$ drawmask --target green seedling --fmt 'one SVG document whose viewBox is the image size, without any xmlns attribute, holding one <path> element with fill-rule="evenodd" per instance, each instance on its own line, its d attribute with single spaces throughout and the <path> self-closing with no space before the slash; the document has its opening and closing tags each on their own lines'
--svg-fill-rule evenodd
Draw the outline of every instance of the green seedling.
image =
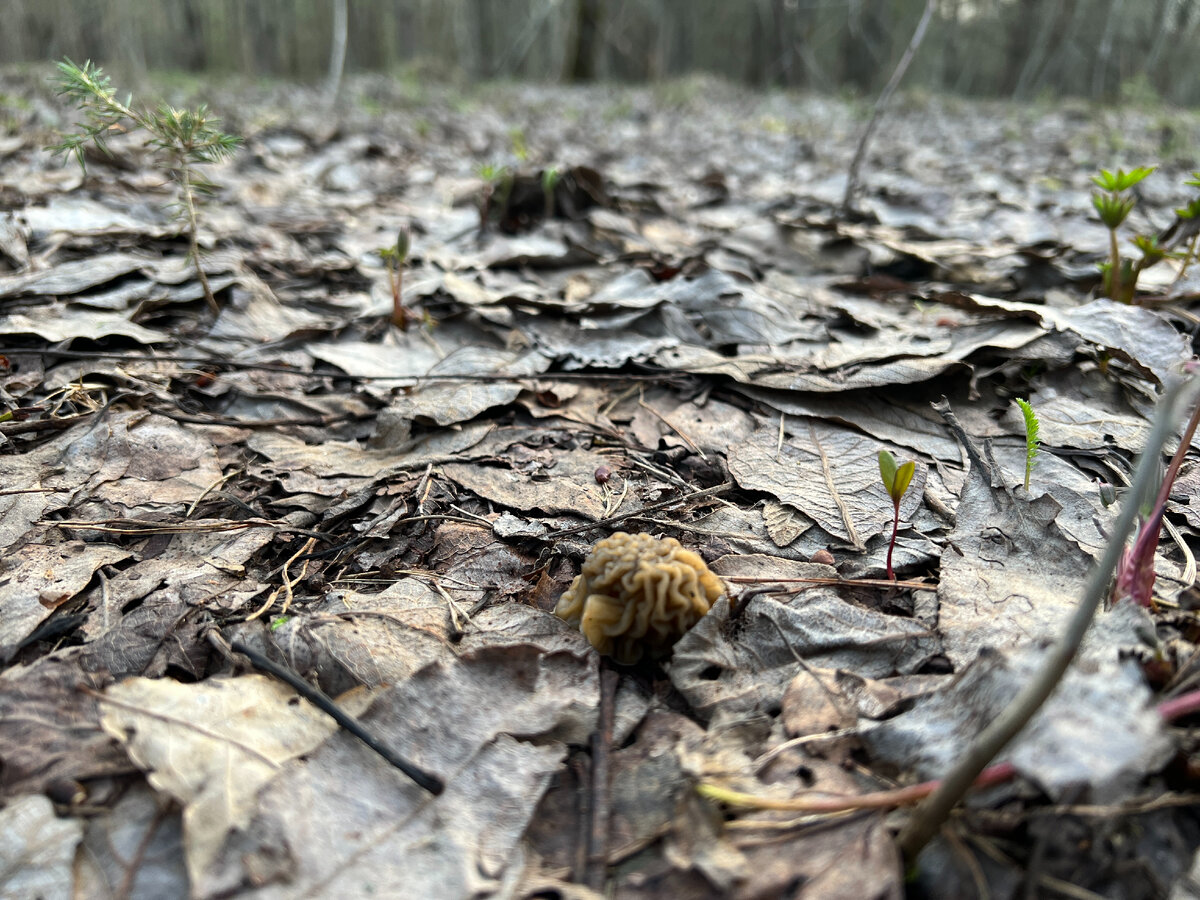
<svg viewBox="0 0 1200 900">
<path fill-rule="evenodd" d="M 1109 258 L 1102 266 L 1104 293 L 1114 300 L 1128 303 L 1132 301 L 1136 287 L 1137 278 L 1143 268 L 1153 264 L 1145 255 L 1136 265 L 1133 261 L 1121 259 L 1118 232 L 1136 204 L 1136 198 L 1130 193 L 1131 189 L 1154 171 L 1154 167 L 1137 167 L 1128 172 L 1119 168 L 1115 173 L 1104 169 L 1091 180 L 1100 190 L 1093 192 L 1092 201 L 1101 221 L 1108 230 L 1110 239 Z"/>
<path fill-rule="evenodd" d="M 219 309 L 200 260 L 197 208 L 202 197 L 211 194 L 215 188 L 196 167 L 229 158 L 241 143 L 240 139 L 218 130 L 219 120 L 203 105 L 193 110 L 179 110 L 164 104 L 152 112 L 134 108 L 131 95 L 121 102 L 101 69 L 88 61 L 81 67 L 67 59 L 57 64 L 59 71 L 58 94 L 69 98 L 85 113 L 86 121 L 77 124 L 78 132 L 65 136 L 60 143 L 49 148 L 56 153 L 73 156 L 86 172 L 85 147 L 91 143 L 108 155 L 105 139 L 110 135 L 140 129 L 149 134 L 148 145 L 180 190 L 180 209 L 183 228 L 190 245 L 189 253 L 208 304 L 215 316 Z"/>
<path fill-rule="evenodd" d="M 548 167 L 541 173 L 541 184 L 545 200 L 545 218 L 548 220 L 553 217 L 555 208 L 554 192 L 558 183 L 561 178 L 559 171 L 553 167 Z"/>
<path fill-rule="evenodd" d="M 524 130 L 518 127 L 510 128 L 509 135 L 513 155 L 520 161 L 525 163 L 529 158 L 529 152 Z"/>
<path fill-rule="evenodd" d="M 1185 248 L 1181 253 L 1183 264 L 1177 277 L 1176 283 L 1184 277 L 1190 264 L 1197 259 L 1200 248 L 1200 197 L 1196 197 L 1184 206 L 1174 210 L 1188 236 L 1183 238 Z M 1189 186 L 1200 188 L 1200 171 L 1192 173 L 1192 178 L 1184 183 Z"/>
<path fill-rule="evenodd" d="M 393 302 L 391 323 L 402 330 L 407 330 L 411 320 L 411 314 L 403 304 L 402 297 L 402 288 L 403 270 L 409 254 L 411 237 L 410 229 L 406 226 L 399 230 L 395 244 L 377 251 L 387 266 Z"/>
<path fill-rule="evenodd" d="M 893 503 L 894 510 L 893 529 L 888 549 L 886 565 L 886 575 L 889 580 L 896 580 L 892 563 L 894 549 L 897 537 L 901 501 L 909 487 L 915 472 L 915 462 L 910 460 L 899 466 L 890 451 L 881 450 L 878 456 L 880 472 L 883 483 Z"/>
<path fill-rule="evenodd" d="M 483 182 L 480 206 L 480 230 L 486 230 L 493 203 L 497 204 L 502 210 L 506 204 L 513 185 L 513 175 L 509 167 L 486 162 L 478 168 L 478 175 Z"/>
<path fill-rule="evenodd" d="M 1030 486 L 1030 477 L 1033 466 L 1039 451 L 1040 442 L 1039 437 L 1039 421 L 1030 403 L 1022 398 L 1014 398 L 1020 408 L 1024 419 L 1026 438 L 1026 453 L 1024 479 L 1024 488 L 1027 493 Z"/>
</svg>

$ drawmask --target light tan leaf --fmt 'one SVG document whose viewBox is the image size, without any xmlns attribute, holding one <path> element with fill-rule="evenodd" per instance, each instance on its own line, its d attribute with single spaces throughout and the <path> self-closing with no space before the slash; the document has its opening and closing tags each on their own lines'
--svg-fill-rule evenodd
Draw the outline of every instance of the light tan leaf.
<svg viewBox="0 0 1200 900">
<path fill-rule="evenodd" d="M 206 870 L 230 830 L 245 828 L 254 812 L 257 791 L 274 778 L 284 762 L 318 747 L 337 727 L 333 721 L 306 703 L 298 703 L 292 690 L 270 679 L 254 674 L 231 679 L 211 679 L 201 684 L 182 684 L 174 681 L 131 678 L 109 688 L 102 706 L 101 726 L 125 746 L 134 762 L 146 772 L 151 785 L 182 804 L 188 872 L 193 882 Z"/>
</svg>

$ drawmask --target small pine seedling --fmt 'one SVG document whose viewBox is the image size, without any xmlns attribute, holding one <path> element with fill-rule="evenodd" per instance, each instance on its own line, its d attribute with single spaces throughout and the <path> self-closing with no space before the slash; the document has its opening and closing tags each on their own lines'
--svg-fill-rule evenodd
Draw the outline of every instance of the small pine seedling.
<svg viewBox="0 0 1200 900">
<path fill-rule="evenodd" d="M 204 104 L 193 110 L 179 110 L 164 104 L 152 112 L 133 108 L 131 95 L 122 103 L 101 68 L 88 61 L 81 67 L 67 58 L 57 64 L 59 72 L 58 95 L 70 98 L 86 116 L 86 121 L 77 124 L 78 132 L 65 136 L 61 142 L 48 148 L 56 153 L 73 156 L 86 172 L 85 147 L 91 142 L 107 154 L 105 135 L 140 128 L 149 134 L 148 144 L 180 190 L 183 227 L 190 242 L 190 254 L 207 302 L 215 315 L 219 310 L 200 260 L 197 207 L 201 197 L 212 193 L 214 186 L 196 169 L 199 165 L 217 162 L 232 155 L 242 141 L 217 129 L 219 119 L 211 115 Z"/>
<path fill-rule="evenodd" d="M 1030 403 L 1022 398 L 1014 398 L 1021 410 L 1024 419 L 1026 439 L 1026 453 L 1024 479 L 1024 488 L 1027 493 L 1030 486 L 1030 477 L 1033 466 L 1039 451 L 1040 444 L 1039 433 L 1039 421 Z"/>
<path fill-rule="evenodd" d="M 889 580 L 896 580 L 892 564 L 894 548 L 897 537 L 901 501 L 911 482 L 915 472 L 915 462 L 910 460 L 898 466 L 895 459 L 889 451 L 883 449 L 878 455 L 881 478 L 894 506 L 893 529 L 888 549 L 886 565 L 886 575 Z"/>
</svg>

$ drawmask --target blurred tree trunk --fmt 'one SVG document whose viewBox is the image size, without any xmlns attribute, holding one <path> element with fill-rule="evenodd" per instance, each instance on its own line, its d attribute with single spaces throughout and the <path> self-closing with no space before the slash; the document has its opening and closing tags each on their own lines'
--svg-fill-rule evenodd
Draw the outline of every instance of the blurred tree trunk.
<svg viewBox="0 0 1200 900">
<path fill-rule="evenodd" d="M 179 68 L 194 72 L 202 72 L 208 69 L 208 43 L 204 38 L 204 24 L 202 15 L 196 4 L 196 0 L 180 0 L 180 16 L 183 20 L 184 34 L 192 35 L 192 40 L 175 44 L 175 60 Z"/>
<path fill-rule="evenodd" d="M 474 19 L 477 27 L 476 32 L 478 51 L 478 65 L 477 74 L 485 78 L 489 78 L 493 76 L 494 57 L 492 45 L 494 33 L 494 26 L 492 14 L 492 7 L 494 0 L 475 0 L 472 4 Z"/>
<path fill-rule="evenodd" d="M 1160 0 L 1155 18 L 1157 25 L 1151 46 L 1144 60 L 1144 67 L 1160 96 L 1167 97 L 1170 92 L 1170 72 L 1160 67 L 1160 61 L 1169 36 L 1183 25 L 1183 4 L 1176 3 L 1175 0 Z M 1171 14 L 1177 10 L 1177 19 Z"/>
<path fill-rule="evenodd" d="M 777 76 L 776 81 L 785 86 L 793 86 L 798 82 L 795 61 L 794 13 L 788 10 L 786 0 L 772 0 L 772 9 L 775 39 L 775 55 Z"/>
<path fill-rule="evenodd" d="M 956 91 L 960 89 L 960 78 L 964 68 L 960 54 L 963 49 L 960 45 L 962 39 L 959 27 L 960 0 L 942 0 L 938 15 L 942 28 L 941 52 L 939 62 L 938 89 Z"/>
<path fill-rule="evenodd" d="M 1119 79 L 1114 77 L 1112 58 L 1115 38 L 1118 28 L 1123 0 L 1110 0 L 1103 31 L 1095 57 L 1092 75 L 1091 93 L 1093 98 L 1098 99 L 1115 96 L 1119 87 Z"/>
<path fill-rule="evenodd" d="M 1057 4 L 1048 4 L 1049 12 L 1037 32 L 1037 40 L 1032 51 L 1026 57 L 1024 65 L 1012 93 L 1013 99 L 1028 99 L 1035 94 L 1043 82 L 1046 71 L 1046 63 L 1051 47 L 1061 46 L 1063 41 L 1068 39 L 1070 25 L 1074 17 L 1077 0 L 1065 0 Z"/>
<path fill-rule="evenodd" d="M 748 51 L 746 55 L 746 67 L 743 76 L 747 83 L 756 86 L 763 86 L 766 81 L 766 60 L 770 53 L 769 47 L 770 43 L 767 38 L 769 30 L 764 28 L 762 9 L 761 3 L 756 1 L 753 6 L 751 14 L 751 27 Z"/>
<path fill-rule="evenodd" d="M 347 0 L 333 0 L 333 11 L 332 42 L 326 88 L 326 96 L 331 102 L 336 98 L 339 91 L 343 75 L 346 55 L 348 22 Z"/>
<path fill-rule="evenodd" d="M 568 80 L 577 82 L 594 80 L 595 74 L 597 39 L 600 32 L 600 0 L 576 0 L 568 48 L 567 64 L 563 69 Z"/>
<path fill-rule="evenodd" d="M 1048 26 L 1055 4 L 1049 4 L 1036 0 L 1019 0 L 1015 9 L 1011 10 L 1007 31 L 1007 51 L 1004 71 L 1001 81 L 1001 91 L 1006 95 L 1014 95 L 1031 53 L 1031 38 L 1035 40 L 1048 31 Z"/>
<path fill-rule="evenodd" d="M 847 22 L 841 38 L 841 83 L 856 86 L 861 92 L 869 92 L 874 86 L 884 56 L 883 45 L 887 37 L 887 27 L 879 8 L 880 4 L 869 0 L 850 0 L 847 12 Z"/>
</svg>

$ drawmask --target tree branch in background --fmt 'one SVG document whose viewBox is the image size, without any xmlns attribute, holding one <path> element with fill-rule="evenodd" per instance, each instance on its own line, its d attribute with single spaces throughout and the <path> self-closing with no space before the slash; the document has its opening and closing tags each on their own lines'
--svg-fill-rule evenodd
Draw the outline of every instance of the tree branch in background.
<svg viewBox="0 0 1200 900">
<path fill-rule="evenodd" d="M 334 0 L 331 50 L 328 75 L 325 89 L 327 101 L 332 104 L 336 99 L 339 92 L 343 75 L 346 55 L 348 22 L 347 0 Z"/>
<path fill-rule="evenodd" d="M 851 210 L 854 197 L 859 187 L 860 169 L 872 136 L 884 109 L 903 78 L 924 38 L 935 7 L 935 0 L 926 0 L 925 8 L 906 50 L 889 80 L 876 102 L 870 119 L 861 137 L 848 173 L 847 182 L 842 204 L 842 213 L 846 214 Z"/>
</svg>

